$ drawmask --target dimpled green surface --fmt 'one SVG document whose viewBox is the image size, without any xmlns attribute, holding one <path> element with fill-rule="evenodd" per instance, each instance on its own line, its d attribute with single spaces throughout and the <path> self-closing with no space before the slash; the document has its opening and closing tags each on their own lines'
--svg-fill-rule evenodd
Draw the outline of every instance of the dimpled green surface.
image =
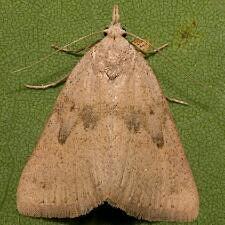
<svg viewBox="0 0 225 225">
<path fill-rule="evenodd" d="M 162 52 L 171 62 L 158 54 L 148 59 L 158 78 L 166 95 L 188 101 L 190 105 L 186 106 L 170 104 L 189 161 L 197 184 L 200 196 L 200 213 L 197 221 L 188 224 L 209 225 L 225 225 L 225 127 L 224 123 L 225 109 L 225 2 L 221 0 L 187 0 L 142 0 L 118 1 L 122 23 L 127 30 L 149 40 L 156 46 L 169 42 L 169 47 Z M 1 78 L 0 101 L 0 225 L 83 224 L 161 224 L 171 224 L 167 222 L 152 222 L 140 221 L 127 216 L 120 211 L 106 206 L 93 211 L 86 216 L 75 219 L 38 219 L 26 217 L 19 215 L 16 209 L 16 189 L 22 169 L 33 149 L 47 118 L 51 112 L 55 100 L 62 86 L 44 91 L 27 90 L 22 86 L 26 83 L 44 83 L 56 80 L 72 69 L 79 59 L 72 56 L 61 54 L 56 54 L 48 60 L 20 73 L 9 73 L 14 70 L 27 65 L 31 62 L 36 61 L 42 57 L 53 52 L 50 47 L 52 43 L 64 44 L 94 31 L 100 30 L 109 24 L 111 19 L 111 12 L 114 1 L 93 0 L 89 1 L 70 0 L 66 1 L 61 0 L 12 0 L 0 0 L 0 74 Z M 98 37 L 93 37 L 88 41 L 93 42 Z M 87 42 L 83 42 L 74 47 L 80 47 Z"/>
</svg>

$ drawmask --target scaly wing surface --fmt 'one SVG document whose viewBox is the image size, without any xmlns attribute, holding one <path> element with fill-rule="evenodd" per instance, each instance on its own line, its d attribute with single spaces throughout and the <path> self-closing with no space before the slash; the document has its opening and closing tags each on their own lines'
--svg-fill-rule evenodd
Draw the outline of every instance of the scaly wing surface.
<svg viewBox="0 0 225 225">
<path fill-rule="evenodd" d="M 116 113 L 112 116 L 113 124 L 113 136 L 111 146 L 111 150 L 112 154 L 111 159 L 112 171 L 115 175 L 112 176 L 112 183 L 113 187 L 109 199 L 111 204 L 124 210 L 131 215 L 148 220 L 190 221 L 196 218 L 198 214 L 199 204 L 197 189 L 177 131 L 173 120 L 169 111 L 169 107 L 153 72 L 144 59 L 141 54 L 134 50 L 133 57 L 128 59 L 133 72 L 121 74 L 117 79 L 119 87 L 115 86 L 114 91 L 117 107 Z M 124 49 L 128 45 L 124 42 Z"/>
</svg>

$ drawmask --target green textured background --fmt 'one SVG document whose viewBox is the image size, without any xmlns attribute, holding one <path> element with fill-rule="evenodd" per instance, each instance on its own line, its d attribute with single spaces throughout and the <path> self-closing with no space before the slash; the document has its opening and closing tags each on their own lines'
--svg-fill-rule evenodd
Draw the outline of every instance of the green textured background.
<svg viewBox="0 0 225 225">
<path fill-rule="evenodd" d="M 162 52 L 172 60 L 177 66 L 168 62 L 159 54 L 148 59 L 162 85 L 166 95 L 186 100 L 191 104 L 187 107 L 175 104 L 170 104 L 183 143 L 196 180 L 200 196 L 200 213 L 198 219 L 194 222 L 188 224 L 209 225 L 225 225 L 225 127 L 224 123 L 225 111 L 225 1 L 221 0 L 154 0 L 137 0 L 127 1 L 115 1 L 119 4 L 122 23 L 127 30 L 150 40 L 157 46 L 164 43 L 169 42 L 170 46 Z M 0 225 L 83 224 L 148 224 L 148 222 L 136 220 L 123 214 L 118 210 L 106 207 L 101 207 L 87 215 L 76 219 L 34 219 L 19 215 L 16 209 L 16 190 L 21 171 L 33 149 L 47 117 L 50 113 L 55 100 L 62 86 L 44 91 L 27 90 L 22 85 L 26 83 L 40 83 L 54 81 L 70 70 L 79 59 L 61 54 L 57 54 L 48 60 L 25 71 L 18 73 L 9 73 L 13 70 L 17 69 L 37 60 L 45 55 L 54 52 L 50 47 L 52 43 L 64 44 L 80 37 L 93 31 L 100 30 L 109 24 L 111 19 L 111 11 L 114 1 L 92 0 L 88 1 L 66 0 L 0 0 L 0 82 L 1 86 L 0 93 Z M 166 222 L 153 222 L 152 224 L 170 224 Z M 89 40 L 94 41 L 95 37 Z"/>
</svg>

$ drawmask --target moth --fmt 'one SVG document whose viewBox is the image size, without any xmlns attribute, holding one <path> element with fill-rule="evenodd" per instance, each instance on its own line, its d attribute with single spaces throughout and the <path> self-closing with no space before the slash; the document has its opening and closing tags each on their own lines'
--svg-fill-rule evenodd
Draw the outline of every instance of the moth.
<svg viewBox="0 0 225 225">
<path fill-rule="evenodd" d="M 153 72 L 144 58 L 142 53 L 136 50 L 125 37 L 128 33 L 121 26 L 119 20 L 119 10 L 116 4 L 113 9 L 112 21 L 110 26 L 104 32 L 106 36 L 89 50 L 71 72 L 62 91 L 58 97 L 51 115 L 47 122 L 40 138 L 22 173 L 17 190 L 17 207 L 19 212 L 24 215 L 36 217 L 55 217 L 59 218 L 68 217 L 73 218 L 87 213 L 97 206 L 106 202 L 125 211 L 129 215 L 149 221 L 163 220 L 172 221 L 192 221 L 197 217 L 199 208 L 199 197 L 192 173 L 181 143 L 165 97 Z"/>
</svg>

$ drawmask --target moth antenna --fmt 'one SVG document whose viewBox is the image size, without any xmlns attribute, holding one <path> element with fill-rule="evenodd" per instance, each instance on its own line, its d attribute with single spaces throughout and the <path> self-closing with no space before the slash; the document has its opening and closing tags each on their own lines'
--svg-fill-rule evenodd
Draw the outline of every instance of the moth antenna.
<svg viewBox="0 0 225 225">
<path fill-rule="evenodd" d="M 102 29 L 101 31 L 98 31 L 84 36 L 80 38 L 69 43 L 68 43 L 62 47 L 58 49 L 52 53 L 42 58 L 37 61 L 36 61 L 25 67 L 23 67 L 17 70 L 10 72 L 12 73 L 16 73 L 32 67 L 33 66 L 42 62 L 43 61 L 44 61 L 52 56 L 63 49 L 69 46 L 78 42 L 91 36 L 96 35 L 100 33 L 103 33 Z"/>
<path fill-rule="evenodd" d="M 112 15 L 112 25 L 119 23 L 119 17 L 120 19 L 119 13 L 119 9 L 118 5 L 114 5 Z"/>
<path fill-rule="evenodd" d="M 137 38 L 146 43 L 150 45 L 153 49 L 155 51 L 161 55 L 165 59 L 175 67 L 175 68 L 180 69 L 180 67 L 176 64 L 169 58 L 162 53 L 163 52 L 158 51 L 156 47 L 152 45 L 153 44 L 149 42 L 144 39 L 143 39 L 136 35 L 132 33 L 128 32 L 127 33 L 126 31 L 127 35 L 133 36 L 131 37 Z M 205 90 L 209 90 L 213 87 L 211 86 L 206 86 L 204 85 L 200 82 L 193 79 L 189 73 L 188 75 L 185 71 L 185 74 L 190 80 L 198 85 L 199 85 Z"/>
</svg>

